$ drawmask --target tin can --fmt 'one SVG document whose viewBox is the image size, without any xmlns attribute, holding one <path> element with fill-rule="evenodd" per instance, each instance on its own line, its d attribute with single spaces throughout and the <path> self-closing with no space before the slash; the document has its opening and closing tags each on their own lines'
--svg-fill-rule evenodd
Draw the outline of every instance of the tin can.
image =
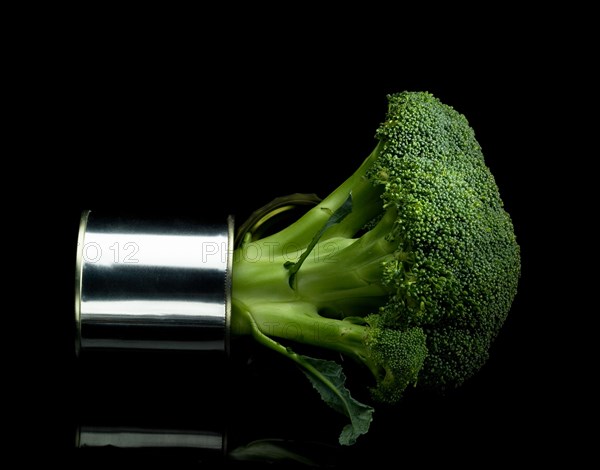
<svg viewBox="0 0 600 470">
<path fill-rule="evenodd" d="M 190 350 L 229 351 L 229 336 L 233 234 L 233 220 L 230 216 L 224 223 L 207 224 L 196 218 L 180 219 L 163 219 L 152 217 L 125 218 L 86 210 L 82 215 L 79 230 L 76 264 L 76 283 L 75 306 L 77 352 L 87 349 L 109 349 Z"/>
</svg>

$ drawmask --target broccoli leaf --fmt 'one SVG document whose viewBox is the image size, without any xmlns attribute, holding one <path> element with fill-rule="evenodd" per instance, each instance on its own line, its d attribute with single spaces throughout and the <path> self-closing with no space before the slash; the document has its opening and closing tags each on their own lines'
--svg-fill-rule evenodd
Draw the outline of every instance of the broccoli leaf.
<svg viewBox="0 0 600 470">
<path fill-rule="evenodd" d="M 327 229 L 339 223 L 352 212 L 352 194 L 350 193 L 344 202 L 330 217 L 324 225 L 315 235 L 297 262 L 285 262 L 284 267 L 290 271 L 289 280 L 289 284 L 292 289 L 295 289 L 295 278 L 297 273 L 305 260 L 309 255 Z"/>
<path fill-rule="evenodd" d="M 344 427 L 339 437 L 340 445 L 352 445 L 360 435 L 367 433 L 372 420 L 373 408 L 357 401 L 351 396 L 349 391 L 345 386 L 346 377 L 340 365 L 335 362 L 298 355 L 298 362 L 306 367 L 302 370 L 326 403 L 336 411 L 350 418 L 350 423 Z"/>
</svg>

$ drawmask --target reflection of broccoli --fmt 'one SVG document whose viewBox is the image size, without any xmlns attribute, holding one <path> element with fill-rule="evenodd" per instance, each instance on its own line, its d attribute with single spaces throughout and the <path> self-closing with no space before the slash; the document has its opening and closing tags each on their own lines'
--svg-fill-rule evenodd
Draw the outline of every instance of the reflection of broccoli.
<svg viewBox="0 0 600 470">
<path fill-rule="evenodd" d="M 484 161 L 480 148 L 465 117 L 425 92 L 405 92 L 389 96 L 388 118 L 377 130 L 378 145 L 355 173 L 323 201 L 290 226 L 270 236 L 254 241 L 250 232 L 237 251 L 253 249 L 264 255 L 259 259 L 236 255 L 233 268 L 232 311 L 234 333 L 250 334 L 261 343 L 281 352 L 300 364 L 329 404 L 350 417 L 353 423 L 342 433 L 341 442 L 351 443 L 369 427 L 372 409 L 353 400 L 343 386 L 344 376 L 334 363 L 301 356 L 279 342 L 289 340 L 341 352 L 367 366 L 375 378 L 371 396 L 377 401 L 395 403 L 408 385 L 415 384 L 444 388 L 458 386 L 485 363 L 491 343 L 505 319 L 516 292 L 521 262 L 511 220 L 504 210 L 495 181 Z"/>
</svg>

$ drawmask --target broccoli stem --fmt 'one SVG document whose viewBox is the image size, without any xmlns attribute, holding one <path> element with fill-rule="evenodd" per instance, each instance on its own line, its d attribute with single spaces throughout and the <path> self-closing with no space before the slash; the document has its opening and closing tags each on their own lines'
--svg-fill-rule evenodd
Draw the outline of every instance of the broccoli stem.
<svg viewBox="0 0 600 470">
<path fill-rule="evenodd" d="M 384 191 L 380 188 L 376 188 L 366 176 L 368 171 L 383 149 L 380 141 L 375 148 L 362 164 L 357 171 L 327 197 L 297 221 L 276 234 L 262 240 L 269 242 L 274 240 L 283 245 L 295 244 L 301 248 L 306 247 L 320 228 L 325 224 L 331 215 L 346 199 L 351 192 L 355 209 L 343 222 L 328 232 L 323 239 L 339 236 L 351 237 L 369 221 L 380 213 L 382 205 L 381 195 Z"/>
<path fill-rule="evenodd" d="M 254 258 L 244 257 L 240 248 L 234 262 L 232 313 L 232 334 L 237 335 L 251 335 L 262 344 L 285 355 L 286 348 L 273 347 L 273 337 L 340 352 L 367 365 L 375 376 L 380 370 L 366 358 L 365 341 L 369 327 L 320 315 L 321 309 L 326 309 L 329 315 L 338 318 L 349 316 L 365 316 L 376 311 L 390 293 L 378 280 L 382 277 L 383 260 L 391 256 L 395 244 L 383 241 L 376 237 L 370 242 L 368 237 L 360 240 L 332 239 L 327 242 L 349 252 L 340 255 L 340 259 L 325 262 L 317 256 L 308 258 L 300 271 L 296 289 L 292 289 L 288 284 L 289 271 L 284 268 L 284 258 L 265 251 L 264 256 Z M 263 249 L 262 240 L 251 244 Z M 365 243 L 370 256 L 364 257 Z M 382 218 L 381 225 L 387 223 Z"/>
<path fill-rule="evenodd" d="M 297 249 L 290 254 L 287 249 L 294 244 L 286 246 L 280 239 L 279 234 L 264 240 L 250 243 L 239 248 L 234 255 L 233 297 L 253 312 L 255 305 L 285 303 L 304 302 L 317 312 L 327 311 L 326 316 L 340 318 L 351 316 L 363 316 L 375 312 L 384 302 L 390 291 L 381 281 L 384 263 L 392 259 L 398 244 L 398 240 L 387 240 L 385 235 L 391 228 L 396 217 L 395 209 L 388 209 L 375 228 L 358 239 L 336 237 L 318 243 L 305 261 L 298 275 L 295 290 L 289 286 L 289 271 L 284 267 L 285 263 L 296 259 L 302 251 Z"/>
<path fill-rule="evenodd" d="M 237 334 L 251 334 L 257 341 L 266 346 L 294 359 L 292 352 L 272 339 L 277 338 L 336 351 L 365 363 L 366 359 L 364 352 L 365 339 L 368 332 L 368 327 L 341 320 L 325 318 L 318 314 L 313 305 L 301 301 L 295 302 L 267 303 L 253 306 L 252 311 L 245 305 L 238 300 L 234 300 L 232 308 L 232 333 Z"/>
</svg>

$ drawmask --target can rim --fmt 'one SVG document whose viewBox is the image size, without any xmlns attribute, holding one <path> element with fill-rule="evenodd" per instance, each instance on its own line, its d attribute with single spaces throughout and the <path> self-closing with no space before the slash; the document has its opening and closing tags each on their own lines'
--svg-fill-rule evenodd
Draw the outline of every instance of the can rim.
<svg viewBox="0 0 600 470">
<path fill-rule="evenodd" d="M 85 236 L 90 210 L 83 210 L 81 217 L 79 227 L 77 246 L 76 264 L 75 283 L 75 335 L 75 351 L 77 356 L 79 356 L 81 348 L 81 303 L 82 281 L 83 259 Z"/>
<path fill-rule="evenodd" d="M 228 234 L 227 253 L 227 262 L 225 278 L 225 352 L 228 356 L 230 353 L 230 340 L 231 334 L 230 330 L 231 326 L 232 280 L 233 268 L 233 260 L 234 226 L 234 217 L 230 214 L 227 218 L 227 230 Z"/>
</svg>

